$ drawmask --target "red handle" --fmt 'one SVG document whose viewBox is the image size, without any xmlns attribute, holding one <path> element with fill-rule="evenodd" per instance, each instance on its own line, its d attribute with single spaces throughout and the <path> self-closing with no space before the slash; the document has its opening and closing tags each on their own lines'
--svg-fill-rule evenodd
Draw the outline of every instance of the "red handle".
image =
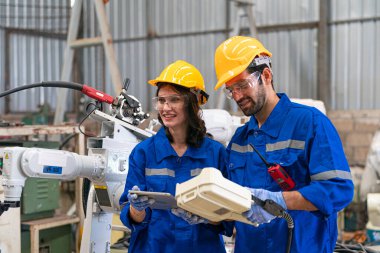
<svg viewBox="0 0 380 253">
<path fill-rule="evenodd" d="M 113 97 L 103 92 L 97 90 L 89 86 L 83 84 L 82 93 L 85 94 L 90 97 L 96 99 L 96 100 L 101 102 L 105 102 L 109 104 L 112 104 L 114 99 Z"/>
</svg>

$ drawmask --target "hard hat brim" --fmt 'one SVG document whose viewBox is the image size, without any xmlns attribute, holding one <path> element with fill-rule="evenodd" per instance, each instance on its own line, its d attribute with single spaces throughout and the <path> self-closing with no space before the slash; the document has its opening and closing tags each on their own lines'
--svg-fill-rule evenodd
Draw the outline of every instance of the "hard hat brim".
<svg viewBox="0 0 380 253">
<path fill-rule="evenodd" d="M 162 82 L 167 83 L 173 84 L 174 85 L 181 86 L 181 85 L 174 83 L 169 82 L 165 80 L 155 79 L 151 79 L 153 80 L 149 80 L 148 83 L 149 84 L 156 87 L 158 83 Z M 201 100 L 199 101 L 200 105 L 202 105 L 206 104 L 208 100 L 208 96 L 206 92 L 204 91 L 207 96 L 201 96 Z M 190 89 L 190 88 L 183 86 L 182 87 Z"/>
<path fill-rule="evenodd" d="M 216 90 L 218 89 L 224 84 L 235 77 L 242 73 L 249 65 L 249 63 L 246 65 L 242 65 L 222 75 L 220 79 L 218 81 L 214 88 L 214 90 Z"/>
<path fill-rule="evenodd" d="M 151 79 L 153 80 L 149 80 L 148 83 L 149 84 L 153 86 L 157 86 L 157 83 L 160 82 L 165 82 L 157 79 Z"/>
<path fill-rule="evenodd" d="M 249 60 L 247 64 L 241 65 L 223 74 L 219 79 L 217 83 L 214 88 L 214 90 L 216 90 L 220 88 L 221 86 L 227 82 L 240 74 L 246 70 L 251 63 L 255 58 L 257 56 L 253 55 L 252 57 L 253 58 Z M 273 55 L 268 51 L 266 49 L 266 51 L 262 53 L 262 55 L 266 55 L 270 57 Z"/>
</svg>

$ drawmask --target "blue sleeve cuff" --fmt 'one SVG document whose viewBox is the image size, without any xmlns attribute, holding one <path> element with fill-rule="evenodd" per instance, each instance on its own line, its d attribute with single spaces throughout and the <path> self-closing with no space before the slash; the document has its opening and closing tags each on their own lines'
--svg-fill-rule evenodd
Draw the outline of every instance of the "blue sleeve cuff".
<svg viewBox="0 0 380 253">
<path fill-rule="evenodd" d="M 331 202 L 328 193 L 326 193 L 327 188 L 318 187 L 318 185 L 309 185 L 311 186 L 304 187 L 298 190 L 304 198 L 311 202 L 315 207 L 317 207 L 320 212 L 326 216 L 330 216 L 333 212 L 333 206 Z"/>
<path fill-rule="evenodd" d="M 146 215 L 143 221 L 139 223 L 136 223 L 130 216 L 130 204 L 127 204 L 122 210 L 120 214 L 120 219 L 124 225 L 133 231 L 138 231 L 143 229 L 147 227 L 151 219 L 152 211 L 150 208 L 145 209 Z"/>
</svg>

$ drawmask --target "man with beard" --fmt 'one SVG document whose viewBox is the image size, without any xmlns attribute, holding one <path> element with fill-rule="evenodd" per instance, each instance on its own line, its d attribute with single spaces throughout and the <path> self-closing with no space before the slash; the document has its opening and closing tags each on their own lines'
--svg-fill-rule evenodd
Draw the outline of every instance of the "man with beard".
<svg viewBox="0 0 380 253">
<path fill-rule="evenodd" d="M 250 189 L 251 194 L 263 200 L 271 199 L 283 207 L 292 216 L 295 226 L 290 252 L 333 252 L 337 238 L 337 213 L 351 202 L 353 195 L 353 185 L 349 168 L 338 133 L 328 118 L 317 109 L 291 102 L 285 93 L 275 93 L 271 65 L 271 54 L 258 40 L 249 37 L 235 36 L 225 41 L 215 51 L 215 68 L 218 81 L 215 90 L 224 85 L 224 90 L 227 97 L 234 100 L 246 116 L 251 116 L 250 121 L 236 131 L 227 148 L 228 158 L 228 175 L 231 180 Z M 235 253 L 248 252 L 286 252 L 288 231 L 287 223 L 282 219 L 277 219 L 257 205 L 253 203 L 251 209 L 244 214 L 250 221 L 260 223 L 259 228 L 235 221 L 236 234 Z M 260 158 L 259 153 L 270 165 L 277 165 L 276 176 L 271 176 L 265 163 Z"/>
</svg>

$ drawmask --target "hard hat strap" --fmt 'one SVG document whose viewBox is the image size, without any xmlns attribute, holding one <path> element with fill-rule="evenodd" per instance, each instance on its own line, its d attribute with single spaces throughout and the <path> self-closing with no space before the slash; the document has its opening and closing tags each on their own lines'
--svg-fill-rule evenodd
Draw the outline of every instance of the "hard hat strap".
<svg viewBox="0 0 380 253">
<path fill-rule="evenodd" d="M 198 102 L 203 102 L 203 98 L 202 98 L 203 96 L 206 100 L 207 101 L 209 97 L 209 95 L 205 92 L 203 90 L 192 88 L 190 88 L 190 92 L 191 92 L 196 95 L 196 96 L 199 101 L 199 99 L 202 100 Z"/>
<path fill-rule="evenodd" d="M 271 66 L 271 58 L 268 56 L 260 56 L 262 57 L 258 57 L 253 60 L 248 67 L 249 68 L 256 68 L 263 65 L 267 65 L 267 66 L 270 70 L 272 73 Z"/>
</svg>

